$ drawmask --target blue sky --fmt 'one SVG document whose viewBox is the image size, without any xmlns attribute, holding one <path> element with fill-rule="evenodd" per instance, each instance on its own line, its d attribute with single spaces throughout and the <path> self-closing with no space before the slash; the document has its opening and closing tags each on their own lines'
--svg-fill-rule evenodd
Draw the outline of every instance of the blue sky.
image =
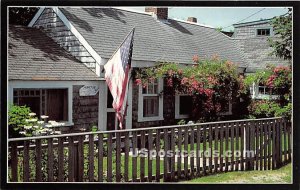
<svg viewBox="0 0 300 190">
<path fill-rule="evenodd" d="M 190 16 L 197 17 L 198 23 L 208 25 L 215 27 L 222 27 L 225 31 L 229 31 L 233 29 L 232 24 L 237 23 L 242 20 L 242 22 L 247 22 L 257 20 L 270 18 L 281 15 L 287 12 L 289 10 L 285 7 L 279 7 L 273 8 L 265 7 L 241 8 L 243 7 L 236 8 L 230 7 L 226 8 L 210 7 L 212 8 L 206 7 L 207 8 L 199 7 L 169 7 L 169 17 L 178 19 L 185 20 Z M 145 7 L 122 7 L 129 10 L 140 11 L 144 11 Z"/>
</svg>

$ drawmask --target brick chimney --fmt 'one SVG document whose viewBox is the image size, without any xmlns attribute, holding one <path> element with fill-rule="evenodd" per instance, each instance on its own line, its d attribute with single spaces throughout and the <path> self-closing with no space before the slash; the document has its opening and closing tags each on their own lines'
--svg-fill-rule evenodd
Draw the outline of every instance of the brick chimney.
<svg viewBox="0 0 300 190">
<path fill-rule="evenodd" d="M 161 19 L 166 20 L 168 17 L 168 8 L 164 8 L 152 7 L 146 7 L 145 10 L 145 12 L 154 13 L 157 18 L 157 19 Z"/>
<path fill-rule="evenodd" d="M 188 17 L 187 21 L 197 23 L 197 18 L 193 17 Z"/>
</svg>

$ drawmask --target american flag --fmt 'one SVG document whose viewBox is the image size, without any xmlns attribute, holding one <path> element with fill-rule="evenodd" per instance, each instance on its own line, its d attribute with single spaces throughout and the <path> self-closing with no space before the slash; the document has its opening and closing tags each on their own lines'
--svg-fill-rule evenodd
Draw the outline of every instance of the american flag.
<svg viewBox="0 0 300 190">
<path fill-rule="evenodd" d="M 120 47 L 113 55 L 108 62 L 104 65 L 105 73 L 105 78 L 108 86 L 113 97 L 113 107 L 116 111 L 116 115 L 120 123 L 120 128 L 123 129 L 123 123 L 127 107 L 127 95 L 130 71 L 131 67 L 131 61 L 133 46 L 134 28 L 128 35 L 123 42 Z"/>
</svg>

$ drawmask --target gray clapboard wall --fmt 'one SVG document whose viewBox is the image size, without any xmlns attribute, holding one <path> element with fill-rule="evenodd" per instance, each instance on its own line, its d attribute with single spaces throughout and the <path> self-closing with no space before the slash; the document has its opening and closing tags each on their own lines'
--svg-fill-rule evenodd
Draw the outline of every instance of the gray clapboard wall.
<svg viewBox="0 0 300 190">
<path fill-rule="evenodd" d="M 46 8 L 41 15 L 34 24 L 33 27 L 40 28 L 42 28 L 46 33 L 49 36 L 57 43 L 84 64 L 93 71 L 96 72 L 96 61 L 81 43 L 77 38 L 65 25 L 57 15 L 51 8 Z"/>
</svg>

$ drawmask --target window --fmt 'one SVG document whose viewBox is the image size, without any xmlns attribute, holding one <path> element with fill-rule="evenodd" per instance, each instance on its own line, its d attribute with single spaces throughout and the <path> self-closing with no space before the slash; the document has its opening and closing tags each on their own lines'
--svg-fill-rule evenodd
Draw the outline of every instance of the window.
<svg viewBox="0 0 300 190">
<path fill-rule="evenodd" d="M 268 95 L 276 95 L 275 91 L 271 88 L 266 86 L 258 86 L 258 90 L 259 94 Z"/>
<path fill-rule="evenodd" d="M 177 119 L 188 118 L 190 115 L 191 114 L 193 101 L 192 96 L 188 95 L 180 94 L 175 96 L 175 119 Z"/>
<path fill-rule="evenodd" d="M 159 94 L 162 90 L 163 88 L 162 79 L 158 79 L 160 80 L 155 80 L 151 83 L 149 83 L 144 89 L 140 84 L 139 89 L 139 103 L 138 116 L 139 114 L 138 121 L 140 122 L 144 121 L 161 120 L 163 119 L 163 104 L 163 99 L 161 95 Z"/>
<path fill-rule="evenodd" d="M 270 36 L 270 28 L 266 29 L 257 29 L 257 36 Z"/>
<path fill-rule="evenodd" d="M 227 95 L 229 95 L 229 100 L 225 98 L 222 100 L 220 100 L 221 104 L 221 109 L 218 115 L 232 115 L 232 94 L 231 92 Z"/>
<path fill-rule="evenodd" d="M 13 96 L 13 98 L 14 104 L 22 106 L 23 105 L 30 107 L 32 112 L 36 113 L 39 118 L 42 115 L 47 115 L 49 116 L 49 120 L 62 121 L 68 121 L 68 89 L 14 89 Z"/>
<path fill-rule="evenodd" d="M 272 88 L 265 86 L 262 84 L 256 85 L 258 84 L 253 83 L 252 87 L 250 87 L 250 90 L 252 99 L 278 99 L 279 97 L 277 93 L 276 95 L 276 91 Z"/>
</svg>

